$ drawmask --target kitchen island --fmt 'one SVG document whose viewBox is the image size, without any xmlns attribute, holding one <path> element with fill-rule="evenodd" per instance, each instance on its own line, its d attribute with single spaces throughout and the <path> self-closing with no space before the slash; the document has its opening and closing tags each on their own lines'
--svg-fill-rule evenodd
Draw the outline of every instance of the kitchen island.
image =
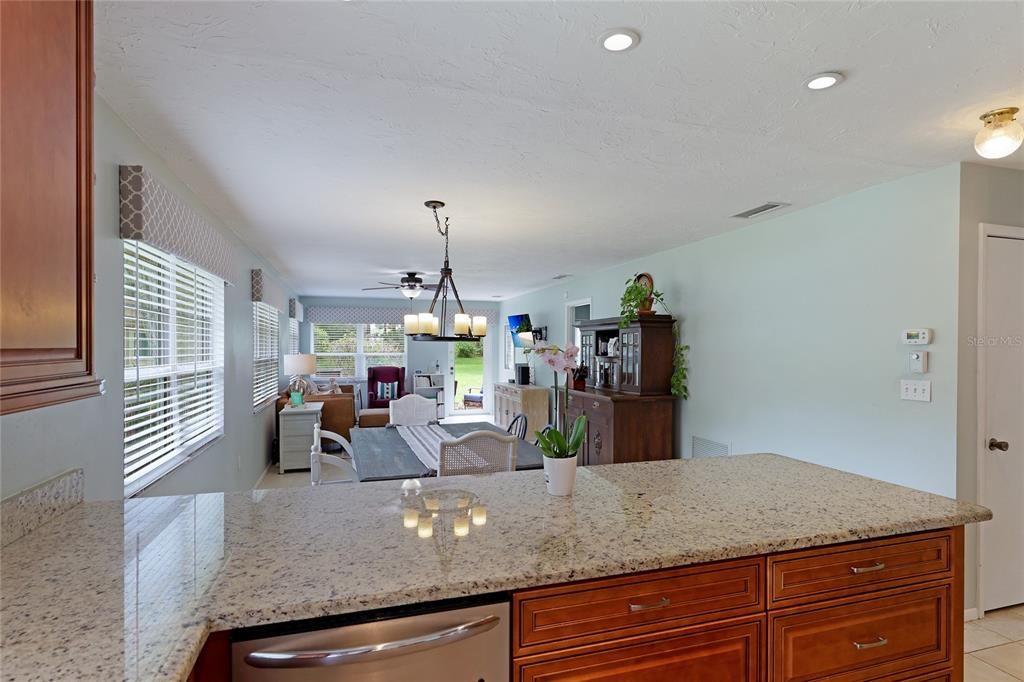
<svg viewBox="0 0 1024 682">
<path fill-rule="evenodd" d="M 462 534 L 448 532 L 439 516 L 428 537 L 405 516 L 410 505 L 397 482 L 145 499 L 83 504 L 3 549 L 0 592 L 3 680 L 186 680 L 207 638 L 214 632 L 484 594 L 511 593 L 513 604 L 513 655 L 541 663 L 557 658 L 556 644 L 527 636 L 525 604 L 550 597 L 556 610 L 560 599 L 576 590 L 565 584 L 664 569 L 683 571 L 655 576 L 686 581 L 699 564 L 732 560 L 764 572 L 742 583 L 758 590 L 748 616 L 729 621 L 749 637 L 765 637 L 775 623 L 765 609 L 788 609 L 795 632 L 815 597 L 813 583 L 785 569 L 806 567 L 812 579 L 822 568 L 816 554 L 767 555 L 931 531 L 908 539 L 919 562 L 934 563 L 922 583 L 943 613 L 944 654 L 951 670 L 956 663 L 957 630 L 962 644 L 962 525 L 992 518 L 985 508 L 775 455 L 765 454 L 687 461 L 675 460 L 580 468 L 575 495 L 566 499 L 546 495 L 541 471 L 422 480 L 421 498 L 452 490 L 472 508 L 473 524 Z M 881 579 L 880 587 L 832 584 L 836 613 L 870 597 L 902 599 L 914 571 L 890 573 L 860 555 L 842 556 L 851 546 L 835 548 L 842 560 Z M 580 648 L 597 641 L 593 633 L 570 632 L 563 639 Z M 688 612 L 672 614 L 672 627 L 691 626 L 701 619 Z M 583 583 L 583 591 L 611 587 L 603 583 Z M 921 603 L 906 606 L 920 616 Z M 652 637 L 650 622 L 639 629 Z M 894 567 L 909 566 L 905 555 Z M 761 670 L 772 664 L 760 657 Z"/>
</svg>

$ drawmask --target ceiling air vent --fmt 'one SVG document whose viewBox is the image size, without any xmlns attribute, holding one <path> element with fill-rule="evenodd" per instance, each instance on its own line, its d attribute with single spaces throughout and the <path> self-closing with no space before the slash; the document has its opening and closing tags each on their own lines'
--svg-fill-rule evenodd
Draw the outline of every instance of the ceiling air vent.
<svg viewBox="0 0 1024 682">
<path fill-rule="evenodd" d="M 789 204 L 781 202 L 769 202 L 736 214 L 731 217 L 735 218 L 750 219 L 783 207 L 789 206 Z"/>
</svg>

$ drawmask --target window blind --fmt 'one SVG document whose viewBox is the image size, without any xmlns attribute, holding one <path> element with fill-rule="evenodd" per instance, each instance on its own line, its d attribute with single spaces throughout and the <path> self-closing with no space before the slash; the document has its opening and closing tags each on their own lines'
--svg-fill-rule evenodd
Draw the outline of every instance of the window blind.
<svg viewBox="0 0 1024 682">
<path fill-rule="evenodd" d="M 224 339 L 224 281 L 178 258 L 139 241 L 123 241 L 124 288 L 124 495 L 131 496 L 162 475 L 184 458 L 223 433 Z"/>
<path fill-rule="evenodd" d="M 406 340 L 403 324 L 381 323 L 352 324 L 348 323 L 312 324 L 312 351 L 317 357 L 317 375 L 356 379 L 365 379 L 368 367 L 386 365 L 405 366 Z"/>
<path fill-rule="evenodd" d="M 299 354 L 299 321 L 294 318 L 289 318 L 288 344 L 288 348 L 287 352 L 290 354 Z"/>
<path fill-rule="evenodd" d="M 279 350 L 280 346 L 279 313 L 277 309 L 265 302 L 253 302 L 253 405 L 255 410 L 277 396 L 279 381 Z"/>
</svg>

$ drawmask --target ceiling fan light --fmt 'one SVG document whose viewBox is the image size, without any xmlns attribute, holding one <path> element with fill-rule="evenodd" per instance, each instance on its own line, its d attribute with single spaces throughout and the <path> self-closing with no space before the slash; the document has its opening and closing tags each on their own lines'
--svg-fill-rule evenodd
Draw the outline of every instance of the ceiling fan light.
<svg viewBox="0 0 1024 682">
<path fill-rule="evenodd" d="M 410 288 L 403 288 L 400 290 L 403 296 L 410 300 L 418 297 L 422 293 L 423 289 L 419 287 L 412 287 Z"/>
<path fill-rule="evenodd" d="M 1024 127 L 1014 119 L 1019 110 L 1017 107 L 1008 107 L 987 112 L 980 117 L 983 122 L 983 127 L 977 134 L 975 138 L 975 149 L 980 156 L 987 159 L 998 159 L 1006 157 L 1014 153 L 1024 142 Z"/>
</svg>

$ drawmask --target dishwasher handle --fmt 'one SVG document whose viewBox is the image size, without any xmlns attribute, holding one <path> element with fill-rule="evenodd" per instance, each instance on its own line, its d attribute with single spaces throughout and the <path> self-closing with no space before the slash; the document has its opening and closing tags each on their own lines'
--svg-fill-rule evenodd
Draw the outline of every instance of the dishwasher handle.
<svg viewBox="0 0 1024 682">
<path fill-rule="evenodd" d="M 482 618 L 449 628 L 405 639 L 382 643 L 328 650 L 292 651 L 277 652 L 273 651 L 257 651 L 248 653 L 243 660 L 251 666 L 258 668 L 308 668 L 340 665 L 384 659 L 416 652 L 441 646 L 473 637 L 491 630 L 499 624 L 500 618 L 494 615 L 489 615 Z"/>
</svg>

